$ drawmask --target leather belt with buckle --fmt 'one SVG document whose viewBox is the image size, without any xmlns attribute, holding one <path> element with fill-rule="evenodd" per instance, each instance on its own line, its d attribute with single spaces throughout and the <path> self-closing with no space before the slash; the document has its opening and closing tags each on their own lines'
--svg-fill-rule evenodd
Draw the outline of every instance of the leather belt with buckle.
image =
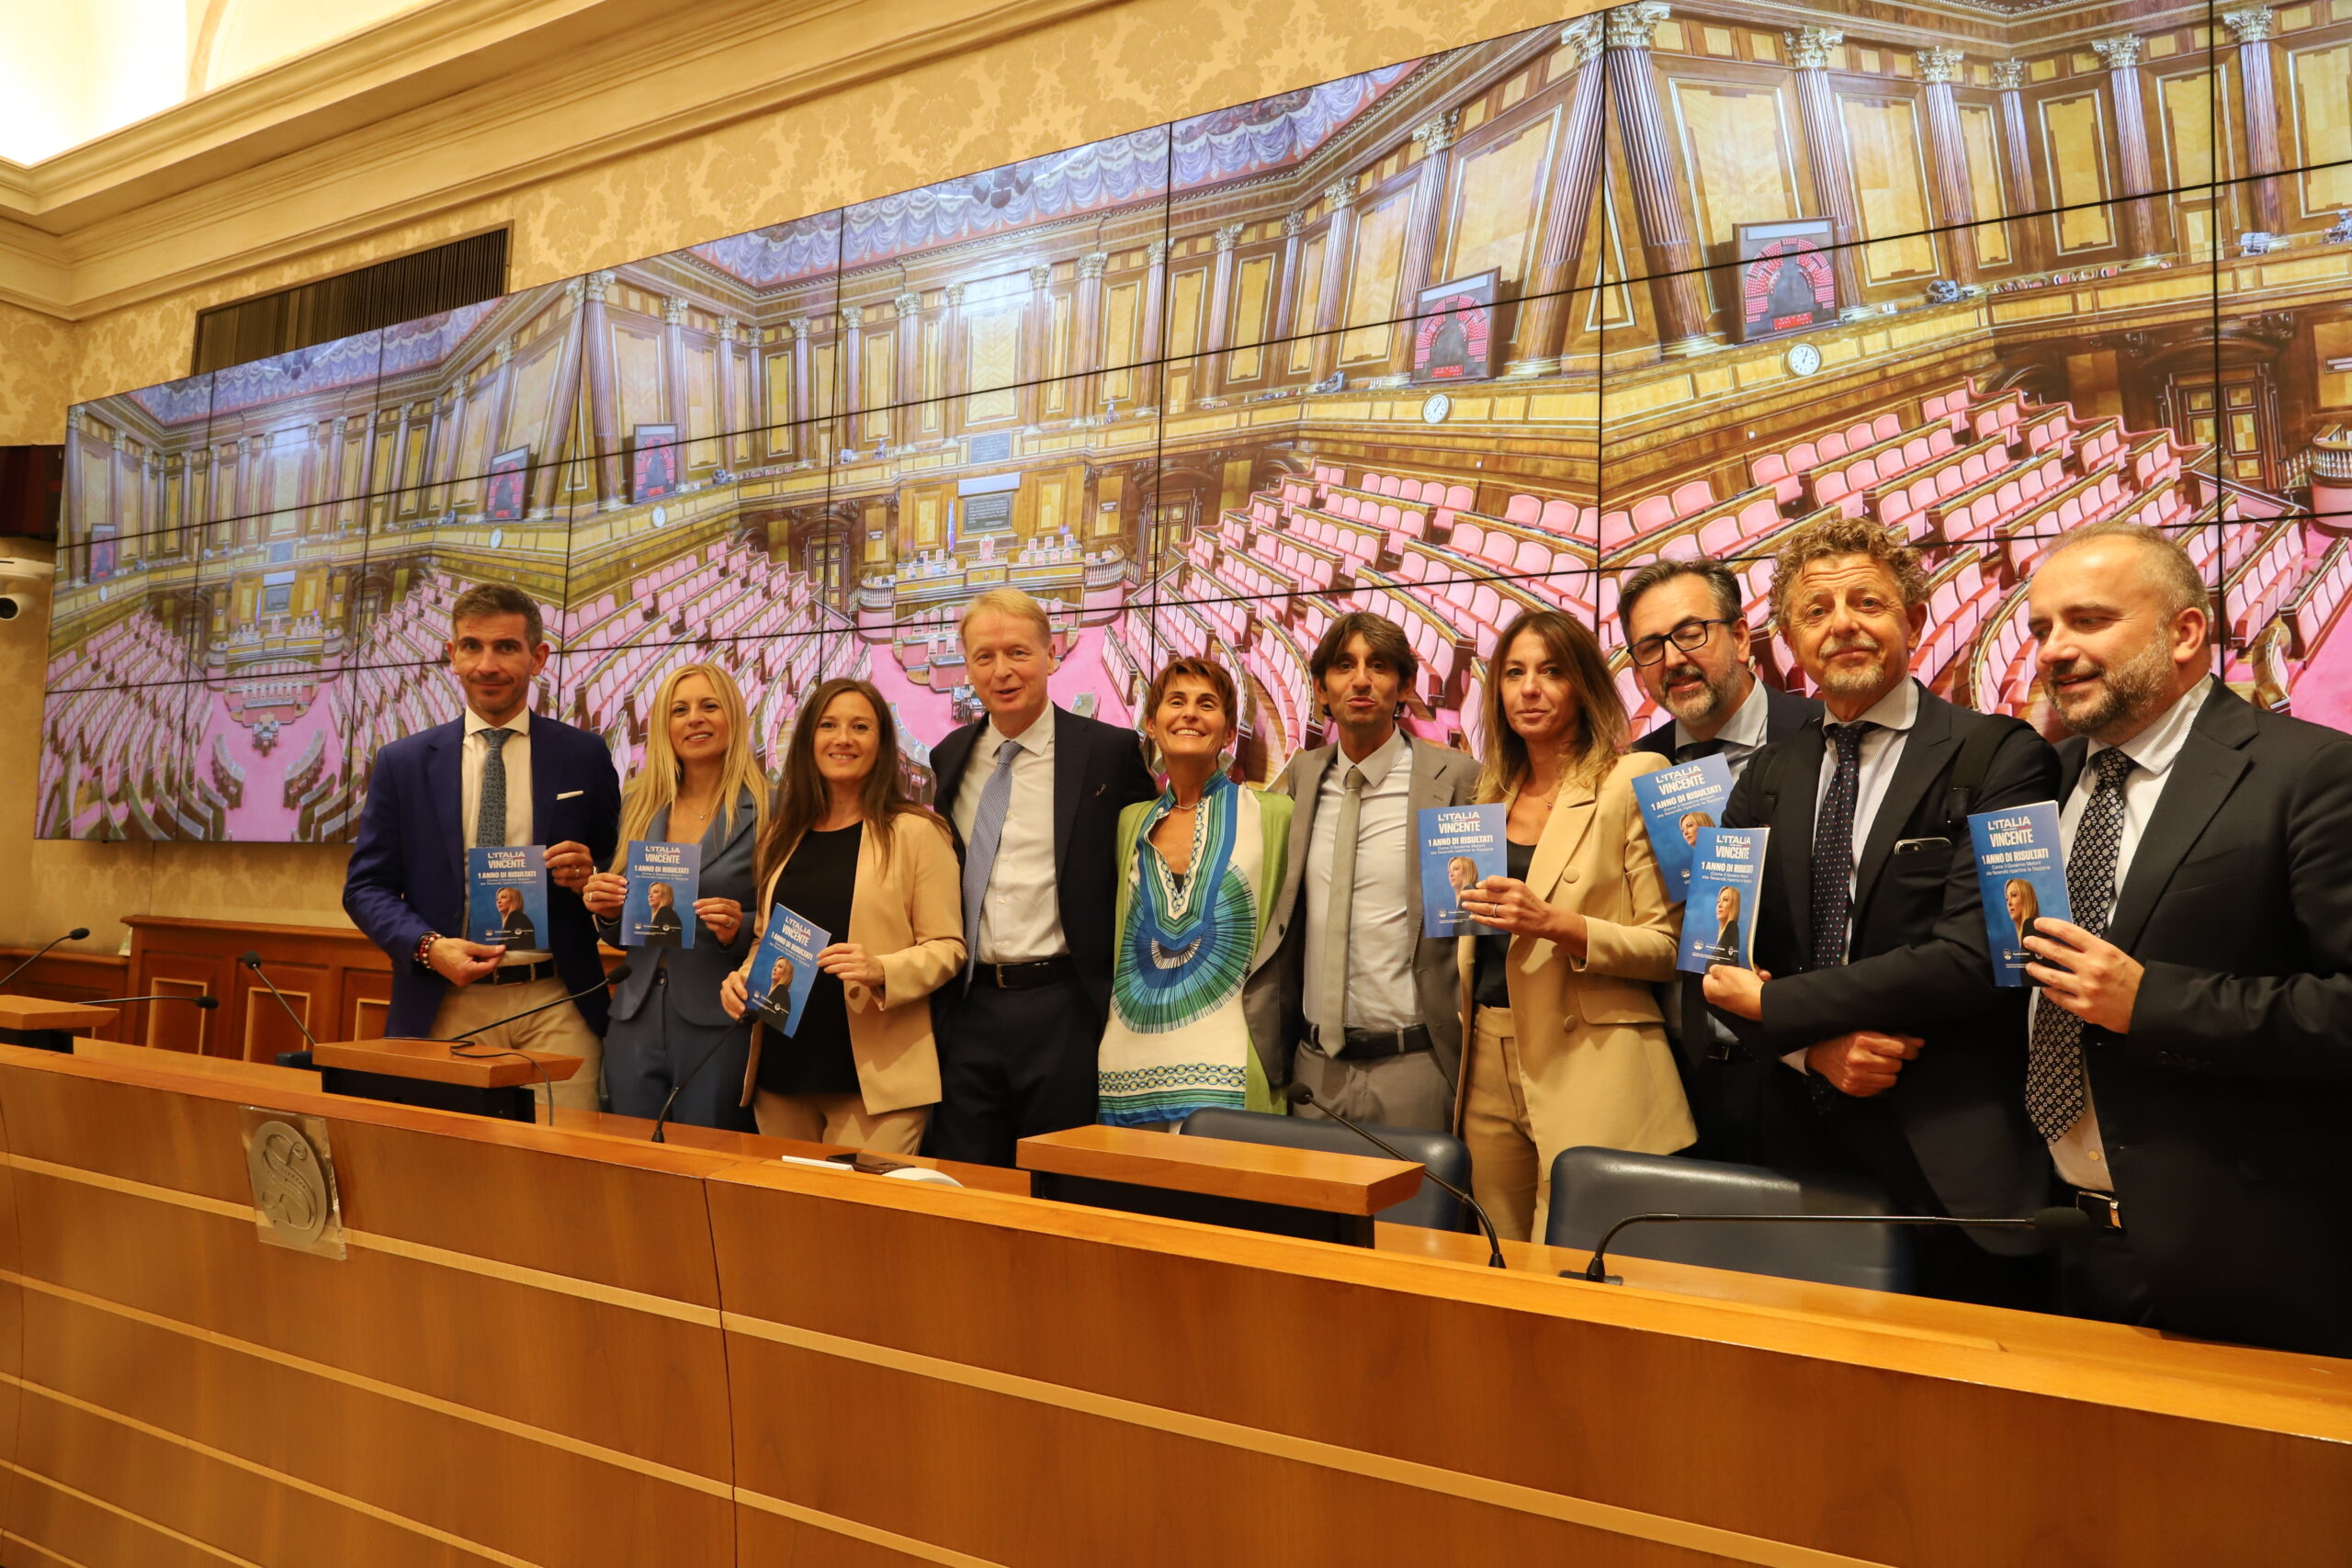
<svg viewBox="0 0 2352 1568">
<path fill-rule="evenodd" d="M 557 972 L 554 963 L 549 961 L 503 965 L 495 970 L 481 982 L 496 987 L 517 985 L 554 977 Z"/>
<path fill-rule="evenodd" d="M 2076 1190 L 2074 1201 L 2075 1206 L 2091 1218 L 2095 1227 L 2120 1233 L 2124 1229 L 2118 1201 L 2110 1195 L 2084 1190 Z"/>
<path fill-rule="evenodd" d="M 1397 1030 L 1346 1030 L 1343 1047 L 1339 1051 L 1331 1051 L 1319 1026 L 1312 1030 L 1313 1040 L 1327 1056 L 1360 1061 L 1390 1057 L 1431 1049 L 1431 1039 L 1425 1025 L 1417 1024 Z"/>
<path fill-rule="evenodd" d="M 1071 960 L 1066 955 L 1045 960 L 1005 964 L 980 963 L 976 965 L 975 979 L 1003 989 L 1029 989 L 1057 983 L 1073 976 L 1075 972 Z"/>
</svg>

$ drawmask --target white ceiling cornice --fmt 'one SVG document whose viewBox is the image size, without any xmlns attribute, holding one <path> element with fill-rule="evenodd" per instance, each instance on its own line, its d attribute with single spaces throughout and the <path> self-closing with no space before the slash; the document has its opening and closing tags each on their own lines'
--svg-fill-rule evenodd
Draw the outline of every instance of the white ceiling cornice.
<svg viewBox="0 0 2352 1568">
<path fill-rule="evenodd" d="M 194 289 L 531 189 L 547 182 L 938 60 L 968 53 L 1125 0 L 444 0 L 28 168 L 0 161 L 0 299 L 77 320 Z M 801 213 L 730 213 L 681 244 Z M 810 211 L 837 204 L 838 192 L 813 192 Z"/>
</svg>

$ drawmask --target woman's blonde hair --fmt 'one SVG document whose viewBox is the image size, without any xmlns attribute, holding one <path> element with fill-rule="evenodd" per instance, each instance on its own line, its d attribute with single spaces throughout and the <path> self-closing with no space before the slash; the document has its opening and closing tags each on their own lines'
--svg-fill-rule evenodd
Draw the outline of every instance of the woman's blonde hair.
<svg viewBox="0 0 2352 1568">
<path fill-rule="evenodd" d="M 1568 676 L 1577 705 L 1577 756 L 1568 768 L 1568 777 L 1596 787 L 1613 765 L 1628 734 L 1629 719 L 1593 630 L 1565 614 L 1548 609 L 1521 612 L 1503 631 L 1489 660 L 1483 699 L 1484 745 L 1476 797 L 1481 802 L 1497 802 L 1525 783 L 1532 768 L 1526 742 L 1510 726 L 1503 707 L 1501 671 L 1511 647 L 1522 633 L 1532 633 Z"/>
<path fill-rule="evenodd" d="M 670 712 L 678 684 L 690 676 L 702 675 L 711 685 L 729 721 L 729 740 L 719 784 L 721 840 L 732 837 L 741 791 L 751 791 L 756 834 L 766 827 L 770 804 L 767 780 L 752 747 L 750 724 L 743 696 L 731 677 L 716 664 L 696 662 L 676 667 L 662 679 L 648 714 L 644 763 L 629 782 L 624 796 L 618 842 L 611 870 L 625 871 L 628 843 L 646 840 L 655 818 L 674 805 L 684 773 L 670 739 Z"/>
</svg>

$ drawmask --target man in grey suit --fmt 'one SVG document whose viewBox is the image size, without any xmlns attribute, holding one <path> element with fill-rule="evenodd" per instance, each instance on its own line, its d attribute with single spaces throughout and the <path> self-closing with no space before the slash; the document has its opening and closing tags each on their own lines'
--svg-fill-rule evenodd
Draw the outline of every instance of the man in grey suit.
<svg viewBox="0 0 2352 1568">
<path fill-rule="evenodd" d="M 1272 788 L 1296 800 L 1283 885 L 1244 1000 L 1250 1030 L 1271 1085 L 1279 1090 L 1295 1078 L 1350 1119 L 1443 1131 L 1451 1125 L 1463 1043 L 1455 939 L 1424 937 L 1418 826 L 1419 810 L 1472 802 L 1479 766 L 1472 756 L 1415 740 L 1398 728 L 1404 697 L 1418 675 L 1418 660 L 1400 626 L 1378 615 L 1357 611 L 1335 619 L 1311 658 L 1309 672 L 1337 741 L 1298 753 Z"/>
</svg>

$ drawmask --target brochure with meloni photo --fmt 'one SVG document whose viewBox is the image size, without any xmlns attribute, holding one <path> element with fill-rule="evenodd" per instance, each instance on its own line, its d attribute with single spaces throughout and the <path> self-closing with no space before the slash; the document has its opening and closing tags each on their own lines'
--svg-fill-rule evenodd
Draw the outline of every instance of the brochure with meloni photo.
<svg viewBox="0 0 2352 1568">
<path fill-rule="evenodd" d="M 514 950 L 545 951 L 548 940 L 548 886 L 543 845 L 468 849 L 468 939 L 480 943 L 502 945 Z"/>
<path fill-rule="evenodd" d="M 1720 825 L 1735 783 L 1728 765 L 1720 755 L 1712 755 L 1634 776 L 1632 784 L 1669 897 L 1679 902 L 1687 897 L 1697 833 Z"/>
<path fill-rule="evenodd" d="M 1971 815 L 1968 819 L 1988 935 L 1993 972 L 1997 985 L 2016 987 L 2034 983 L 2024 968 L 2036 958 L 2021 943 L 2038 917 L 2072 920 L 2059 825 L 2059 807 L 2052 801 Z"/>
<path fill-rule="evenodd" d="M 1755 914 L 1759 898 L 1769 829 L 1727 829 L 1710 828 L 1698 830 L 1677 966 L 1681 971 L 1702 973 L 1715 964 L 1751 969 Z"/>
<path fill-rule="evenodd" d="M 628 846 L 625 897 L 620 923 L 623 946 L 692 948 L 695 943 L 695 922 L 692 912 L 697 895 L 700 845 L 654 841 L 631 841 Z"/>
<path fill-rule="evenodd" d="M 1497 804 L 1423 808 L 1419 815 L 1425 937 L 1441 938 L 1488 931 L 1463 911 L 1460 901 L 1462 892 L 1486 878 L 1508 875 L 1508 852 L 1505 835 L 1509 807 Z"/>
<path fill-rule="evenodd" d="M 817 972 L 816 954 L 831 943 L 829 934 L 780 903 L 773 907 L 760 944 L 755 952 L 746 987 L 752 1006 L 768 1024 L 788 1037 L 796 1032 Z"/>
</svg>

